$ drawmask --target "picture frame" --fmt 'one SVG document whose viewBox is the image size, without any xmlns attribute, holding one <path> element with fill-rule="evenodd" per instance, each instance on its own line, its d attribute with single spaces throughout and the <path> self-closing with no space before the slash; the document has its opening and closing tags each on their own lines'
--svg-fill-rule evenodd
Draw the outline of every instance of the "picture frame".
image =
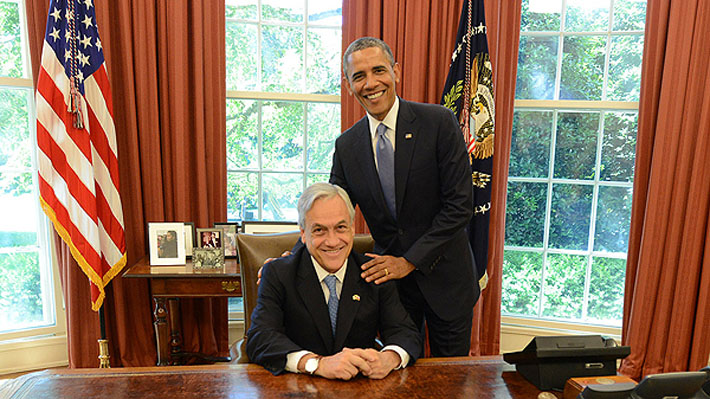
<svg viewBox="0 0 710 399">
<path fill-rule="evenodd" d="M 193 253 L 193 248 L 195 245 L 195 230 L 193 222 L 184 222 L 185 249 L 185 253 L 187 258 L 191 258 Z"/>
<path fill-rule="evenodd" d="M 222 222 L 213 224 L 215 228 L 222 228 L 224 232 L 223 246 L 225 258 L 236 258 L 238 254 L 237 247 L 237 236 L 240 227 L 238 223 Z"/>
<path fill-rule="evenodd" d="M 224 232 L 222 228 L 196 228 L 196 237 L 195 248 L 218 248 L 222 249 L 223 246 Z"/>
<path fill-rule="evenodd" d="M 223 269 L 225 265 L 225 257 L 222 248 L 194 248 L 193 257 L 192 261 L 194 270 L 206 270 Z"/>
<path fill-rule="evenodd" d="M 148 225 L 148 237 L 150 260 L 150 265 L 182 265 L 186 264 L 185 246 L 184 223 L 180 222 L 150 222 Z"/>
<path fill-rule="evenodd" d="M 242 221 L 242 232 L 246 234 L 266 234 L 298 231 L 300 230 L 297 222 L 253 221 Z"/>
</svg>

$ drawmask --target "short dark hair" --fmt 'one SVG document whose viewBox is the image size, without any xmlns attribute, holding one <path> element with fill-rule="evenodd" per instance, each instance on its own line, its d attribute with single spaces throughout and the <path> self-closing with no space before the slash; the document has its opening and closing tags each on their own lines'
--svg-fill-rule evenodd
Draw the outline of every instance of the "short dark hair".
<svg viewBox="0 0 710 399">
<path fill-rule="evenodd" d="M 348 76 L 347 71 L 348 58 L 352 53 L 369 48 L 374 47 L 380 48 L 387 58 L 391 66 L 394 66 L 395 62 L 391 49 L 385 42 L 380 39 L 372 37 L 361 37 L 352 42 L 345 51 L 342 62 L 344 75 L 347 80 Z"/>
</svg>

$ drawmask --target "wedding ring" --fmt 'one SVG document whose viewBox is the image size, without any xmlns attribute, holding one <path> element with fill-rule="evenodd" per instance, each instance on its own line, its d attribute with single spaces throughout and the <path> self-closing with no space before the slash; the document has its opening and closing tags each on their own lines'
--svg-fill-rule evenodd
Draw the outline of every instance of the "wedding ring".
<svg viewBox="0 0 710 399">
<path fill-rule="evenodd" d="M 386 276 L 390 275 L 389 274 L 389 273 L 387 268 L 384 269 L 385 275 Z"/>
</svg>

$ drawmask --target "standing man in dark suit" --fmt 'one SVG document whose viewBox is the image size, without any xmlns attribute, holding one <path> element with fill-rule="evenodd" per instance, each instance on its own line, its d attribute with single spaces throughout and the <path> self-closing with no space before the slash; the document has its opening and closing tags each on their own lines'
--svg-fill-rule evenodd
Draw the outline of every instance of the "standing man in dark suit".
<svg viewBox="0 0 710 399">
<path fill-rule="evenodd" d="M 418 331 L 400 302 L 394 283 L 376 284 L 366 282 L 360 275 L 360 266 L 371 258 L 352 252 L 354 233 L 352 224 L 355 212 L 346 192 L 342 188 L 326 183 L 316 183 L 305 190 L 298 202 L 299 224 L 303 245 L 289 256 L 280 258 L 263 266 L 256 307 L 252 313 L 246 348 L 249 358 L 275 374 L 285 371 L 315 374 L 326 378 L 347 380 L 360 373 L 374 379 L 384 378 L 391 371 L 413 363 L 420 354 L 421 342 Z M 384 346 L 380 352 L 374 349 L 378 332 Z"/>
<path fill-rule="evenodd" d="M 379 39 L 366 37 L 355 40 L 348 48 L 343 57 L 344 83 L 368 114 L 340 136 L 336 141 L 330 182 L 346 189 L 353 203 L 359 205 L 376 243 L 374 251 L 381 255 L 362 265 L 362 277 L 379 285 L 393 279 L 397 281 L 402 302 L 417 326 L 423 331 L 424 320 L 428 326 L 430 347 L 433 356 L 465 356 L 469 354 L 473 307 L 480 294 L 473 256 L 465 229 L 472 215 L 472 184 L 469 163 L 462 134 L 454 115 L 443 106 L 410 102 L 397 97 L 395 87 L 400 78 L 400 66 L 395 62 L 389 46 Z"/>
</svg>

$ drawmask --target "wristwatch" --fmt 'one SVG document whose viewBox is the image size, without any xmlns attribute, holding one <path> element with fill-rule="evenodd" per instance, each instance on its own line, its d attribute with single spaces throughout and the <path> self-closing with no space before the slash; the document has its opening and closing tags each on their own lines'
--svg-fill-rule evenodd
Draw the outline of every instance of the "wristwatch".
<svg viewBox="0 0 710 399">
<path fill-rule="evenodd" d="M 319 357 L 312 357 L 306 361 L 304 367 L 306 372 L 310 374 L 314 374 L 317 369 L 319 365 Z"/>
</svg>

